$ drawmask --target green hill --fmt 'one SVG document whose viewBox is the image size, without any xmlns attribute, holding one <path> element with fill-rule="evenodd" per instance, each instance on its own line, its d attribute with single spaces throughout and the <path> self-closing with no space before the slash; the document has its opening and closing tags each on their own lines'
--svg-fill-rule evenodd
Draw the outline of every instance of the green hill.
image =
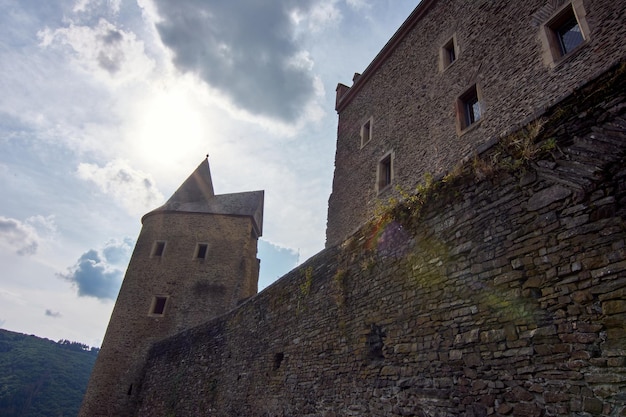
<svg viewBox="0 0 626 417">
<path fill-rule="evenodd" d="M 80 343 L 63 340 L 58 342 L 0 329 L 0 417 L 64 417 L 77 415 L 87 383 L 99 349 L 89 347 Z"/>
</svg>

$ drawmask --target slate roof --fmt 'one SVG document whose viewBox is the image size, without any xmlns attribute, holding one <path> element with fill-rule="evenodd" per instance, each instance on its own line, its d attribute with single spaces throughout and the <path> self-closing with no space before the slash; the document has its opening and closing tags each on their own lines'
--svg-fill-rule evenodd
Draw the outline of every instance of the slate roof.
<svg viewBox="0 0 626 417">
<path fill-rule="evenodd" d="M 142 219 L 150 215 L 162 212 L 175 212 L 198 213 L 244 216 L 252 217 L 253 224 L 258 236 L 262 234 L 264 191 L 255 191 L 216 195 L 214 192 L 208 159 L 205 159 L 167 201 L 164 205 L 144 215 Z"/>
</svg>

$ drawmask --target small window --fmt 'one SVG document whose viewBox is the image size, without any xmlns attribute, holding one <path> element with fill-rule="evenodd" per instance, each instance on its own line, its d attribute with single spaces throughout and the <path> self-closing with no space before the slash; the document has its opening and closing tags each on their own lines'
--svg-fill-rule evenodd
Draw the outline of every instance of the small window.
<svg viewBox="0 0 626 417">
<path fill-rule="evenodd" d="M 372 118 L 368 120 L 362 125 L 361 130 L 361 148 L 371 140 L 372 132 Z"/>
<path fill-rule="evenodd" d="M 572 14 L 566 21 L 555 29 L 555 32 L 558 38 L 561 55 L 565 55 L 570 52 L 583 42 L 583 38 L 582 33 L 575 16 Z"/>
<path fill-rule="evenodd" d="M 555 64 L 562 58 L 570 54 L 583 44 L 588 37 L 589 30 L 586 20 L 586 14 L 581 0 L 574 0 L 568 4 L 561 10 L 547 23 L 543 26 L 542 35 L 542 41 L 544 45 L 544 58 L 546 62 L 551 65 Z"/>
<path fill-rule="evenodd" d="M 196 254 L 195 258 L 198 259 L 205 259 L 207 254 L 208 246 L 208 244 L 204 243 L 198 243 L 196 249 Z"/>
<path fill-rule="evenodd" d="M 458 98 L 457 103 L 458 123 L 459 131 L 462 131 L 480 121 L 483 115 L 482 106 L 478 90 L 475 84 Z"/>
<path fill-rule="evenodd" d="M 159 257 L 163 256 L 165 246 L 165 242 L 163 241 L 156 241 L 154 244 L 151 257 Z"/>
<path fill-rule="evenodd" d="M 440 53 L 440 65 L 441 71 L 445 69 L 454 62 L 457 60 L 458 51 L 455 37 L 454 36 L 447 41 L 445 45 L 441 48 Z"/>
<path fill-rule="evenodd" d="M 150 311 L 151 316 L 152 315 L 157 315 L 162 316 L 164 313 L 168 297 L 166 296 L 155 296 L 153 299 Z"/>
<path fill-rule="evenodd" d="M 391 185 L 393 181 L 393 153 L 389 153 L 380 160 L 378 164 L 377 175 L 377 190 L 379 193 Z"/>
</svg>

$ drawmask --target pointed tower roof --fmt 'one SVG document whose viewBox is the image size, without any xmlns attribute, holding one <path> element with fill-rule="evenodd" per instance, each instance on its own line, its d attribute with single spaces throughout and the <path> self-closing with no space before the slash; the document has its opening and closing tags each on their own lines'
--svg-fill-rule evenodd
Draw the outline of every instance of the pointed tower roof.
<svg viewBox="0 0 626 417">
<path fill-rule="evenodd" d="M 248 216 L 252 218 L 254 227 L 259 237 L 262 233 L 264 190 L 229 194 L 215 195 L 213 187 L 208 158 L 203 160 L 193 173 L 189 176 L 167 201 L 164 205 L 144 215 L 142 219 L 156 213 L 171 212 L 201 213 L 240 216 Z"/>
<path fill-rule="evenodd" d="M 199 202 L 213 198 L 215 196 L 208 160 L 208 158 L 201 162 L 199 166 L 196 169 L 176 191 L 165 204 L 165 206 L 177 204 L 181 204 Z"/>
</svg>

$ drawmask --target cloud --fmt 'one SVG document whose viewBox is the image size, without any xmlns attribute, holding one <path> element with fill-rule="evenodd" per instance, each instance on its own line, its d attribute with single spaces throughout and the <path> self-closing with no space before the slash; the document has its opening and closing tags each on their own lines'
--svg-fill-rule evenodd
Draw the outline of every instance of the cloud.
<svg viewBox="0 0 626 417">
<path fill-rule="evenodd" d="M 123 266 L 128 262 L 132 248 L 133 243 L 131 239 L 127 238 L 120 242 L 113 240 L 107 242 L 102 250 L 91 249 L 84 253 L 77 261 L 74 266 L 68 268 L 68 272 L 64 274 L 59 272 L 58 276 L 72 283 L 76 286 L 79 296 L 97 298 L 103 300 L 115 299 L 123 278 L 124 270 Z"/>
<path fill-rule="evenodd" d="M 102 252 L 108 263 L 119 266 L 125 266 L 128 262 L 132 253 L 134 242 L 132 239 L 127 237 L 120 242 L 114 239 L 108 241 L 102 250 Z"/>
<path fill-rule="evenodd" d="M 155 62 L 146 56 L 143 43 L 133 32 L 121 30 L 105 19 L 101 19 L 93 27 L 71 23 L 68 27 L 59 28 L 54 30 L 47 28 L 37 33 L 42 48 L 54 48 L 63 52 L 67 51 L 67 47 L 71 48 L 71 58 L 84 72 L 97 77 L 101 81 L 108 81 L 118 85 L 129 82 L 143 79 L 151 73 L 155 66 Z"/>
<path fill-rule="evenodd" d="M 267 2 L 252 0 L 209 0 L 200 2 L 193 0 L 182 0 L 174 2 L 167 0 L 154 0 L 160 19 L 156 26 L 162 42 L 172 51 L 175 65 L 182 71 L 196 74 L 210 85 L 229 97 L 235 104 L 253 114 L 266 116 L 286 122 L 296 121 L 316 95 L 315 80 L 310 65 L 294 65 L 303 55 L 303 48 L 298 42 L 296 25 L 312 19 L 319 24 L 325 19 L 336 20 L 338 16 L 333 0 L 320 2 L 309 0 L 282 0 Z"/>
<path fill-rule="evenodd" d="M 368 0 L 346 0 L 346 3 L 351 7 L 357 10 L 371 7 L 371 5 L 366 1 Z"/>
<path fill-rule="evenodd" d="M 121 5 L 121 0 L 81 0 L 77 0 L 74 6 L 72 11 L 75 13 L 84 13 L 98 8 L 102 8 L 110 9 L 114 13 L 119 13 Z M 103 7 L 103 3 L 106 1 Z"/>
<path fill-rule="evenodd" d="M 139 215 L 154 208 L 164 199 L 162 194 L 157 188 L 151 175 L 135 169 L 131 167 L 127 161 L 121 160 L 115 160 L 108 163 L 103 167 L 94 164 L 84 163 L 79 164 L 77 171 L 79 178 L 95 183 L 103 193 L 110 195 L 132 215 Z"/>
<path fill-rule="evenodd" d="M 48 309 L 45 310 L 45 315 L 49 317 L 55 318 L 59 318 L 62 316 L 60 312 L 53 312 L 52 310 Z"/>
<path fill-rule="evenodd" d="M 36 254 L 42 240 L 56 232 L 56 227 L 53 216 L 46 217 L 40 216 L 29 217 L 24 222 L 17 219 L 0 216 L 0 243 L 15 249 L 16 253 L 22 256 Z"/>
</svg>

